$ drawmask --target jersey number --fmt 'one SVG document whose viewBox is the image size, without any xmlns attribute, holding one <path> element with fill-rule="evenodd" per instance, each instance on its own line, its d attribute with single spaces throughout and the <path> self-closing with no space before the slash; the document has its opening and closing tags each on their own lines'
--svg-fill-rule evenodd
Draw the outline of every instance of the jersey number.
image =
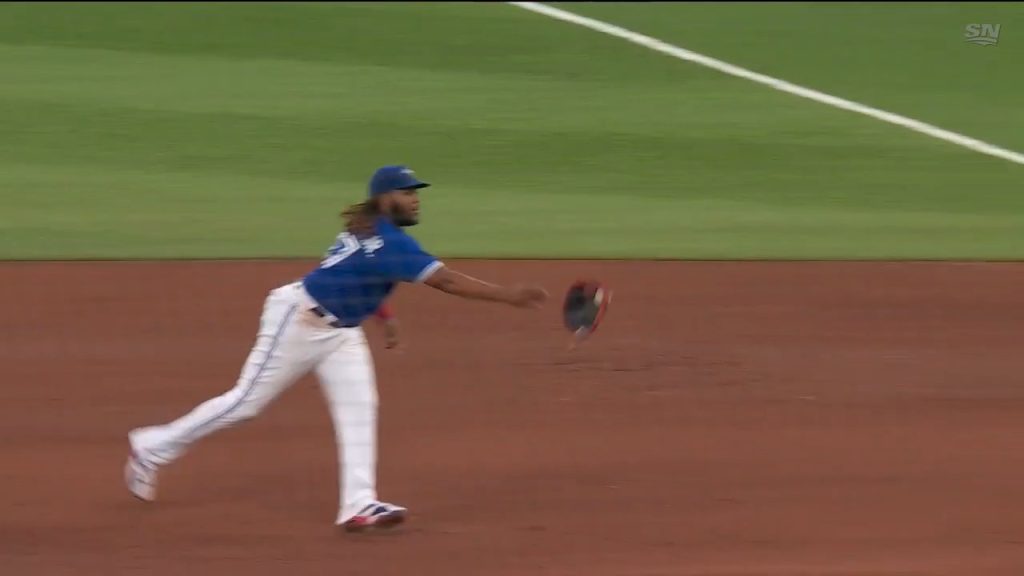
<svg viewBox="0 0 1024 576">
<path fill-rule="evenodd" d="M 328 268 L 337 264 L 352 255 L 360 249 L 360 241 L 350 233 L 345 232 L 339 235 L 336 242 L 328 251 L 327 255 L 321 263 L 321 268 Z"/>
</svg>

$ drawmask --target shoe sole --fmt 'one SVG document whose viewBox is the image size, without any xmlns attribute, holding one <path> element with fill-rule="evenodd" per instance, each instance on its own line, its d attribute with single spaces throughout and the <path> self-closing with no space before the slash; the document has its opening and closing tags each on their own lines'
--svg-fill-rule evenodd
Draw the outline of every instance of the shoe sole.
<svg viewBox="0 0 1024 576">
<path fill-rule="evenodd" d="M 406 521 L 407 512 L 403 511 L 397 511 L 378 516 L 373 523 L 362 524 L 349 521 L 343 524 L 343 528 L 346 532 L 353 533 L 361 533 L 376 530 L 389 530 L 402 524 Z"/>
</svg>

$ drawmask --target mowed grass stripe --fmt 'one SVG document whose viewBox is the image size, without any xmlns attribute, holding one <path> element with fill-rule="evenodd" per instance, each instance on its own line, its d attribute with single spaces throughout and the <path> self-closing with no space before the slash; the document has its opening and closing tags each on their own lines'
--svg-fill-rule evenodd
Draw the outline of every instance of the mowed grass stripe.
<svg viewBox="0 0 1024 576">
<path fill-rule="evenodd" d="M 696 64 L 785 93 L 839 109 L 856 113 L 919 133 L 976 152 L 1024 165 L 1024 154 L 986 142 L 905 116 L 866 105 L 760 73 L 699 53 L 663 41 L 613 24 L 535 2 L 510 2 L 509 4 L 562 21 L 615 37 L 677 59 Z"/>
<path fill-rule="evenodd" d="M 677 62 L 622 50 L 622 43 L 581 30 L 550 30 L 533 15 L 499 6 L 465 5 L 467 20 L 454 15 L 461 7 L 449 5 L 430 22 L 440 28 L 426 41 L 382 45 L 371 59 L 354 42 L 370 34 L 388 34 L 388 22 L 369 13 L 405 17 L 407 6 L 347 9 L 343 3 L 326 10 L 296 7 L 292 18 L 315 18 L 308 58 L 294 51 L 303 42 L 274 28 L 261 4 L 231 7 L 239 15 L 216 42 L 211 35 L 228 20 L 210 17 L 209 5 L 179 5 L 177 16 L 149 25 L 153 39 L 125 29 L 145 20 L 142 7 L 127 4 L 122 17 L 86 19 L 79 33 L 31 19 L 33 34 L 12 34 L 9 21 L 0 38 L 0 59 L 16 82 L 0 85 L 0 189 L 6 209 L 0 217 L 0 257 L 316 257 L 334 234 L 338 207 L 360 198 L 369 172 L 380 163 L 406 161 L 432 183 L 418 237 L 441 256 L 749 258 L 1006 257 L 1022 251 L 1012 236 L 1022 200 L 1003 193 L 1015 176 L 980 158 L 834 110 L 814 109 L 781 94 L 750 91 L 748 83 L 701 69 L 679 72 Z M 333 57 L 322 54 L 321 19 L 332 21 Z M 171 47 L 161 26 L 178 29 L 188 49 Z"/>
<path fill-rule="evenodd" d="M 646 3 L 641 9 L 628 3 L 551 3 L 552 5 L 607 21 L 763 73 L 882 109 L 906 115 L 1018 151 L 1024 149 L 1024 107 L 1020 106 L 1024 77 L 1019 71 L 1024 49 L 1019 31 L 1024 29 L 1024 10 L 1010 2 L 953 2 L 924 4 L 916 2 L 748 2 L 738 3 L 676 2 Z M 995 46 L 978 46 L 967 41 L 964 28 L 971 23 L 999 24 L 1002 32 Z"/>
</svg>

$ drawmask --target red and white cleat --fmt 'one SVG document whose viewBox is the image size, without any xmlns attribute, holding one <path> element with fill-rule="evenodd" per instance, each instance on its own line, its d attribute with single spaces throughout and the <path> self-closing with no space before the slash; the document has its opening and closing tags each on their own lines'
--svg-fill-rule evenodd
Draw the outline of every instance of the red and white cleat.
<svg viewBox="0 0 1024 576">
<path fill-rule="evenodd" d="M 375 502 L 366 506 L 357 514 L 340 525 L 348 532 L 360 532 L 375 529 L 385 529 L 397 526 L 404 522 L 409 512 L 406 508 L 384 502 Z"/>
</svg>

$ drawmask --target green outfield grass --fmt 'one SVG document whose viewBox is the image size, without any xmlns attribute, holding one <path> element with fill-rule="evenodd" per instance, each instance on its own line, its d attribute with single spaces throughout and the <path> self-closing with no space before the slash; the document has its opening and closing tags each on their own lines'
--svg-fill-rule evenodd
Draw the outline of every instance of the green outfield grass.
<svg viewBox="0 0 1024 576">
<path fill-rule="evenodd" d="M 0 3 L 0 258 L 231 257 L 317 256 L 335 235 L 337 209 L 360 198 L 370 172 L 382 163 L 404 162 L 436 185 L 425 194 L 424 224 L 414 232 L 432 251 L 445 256 L 731 258 L 1024 258 L 1024 168 L 863 117 L 789 96 L 502 4 L 438 4 L 58 4 Z M 767 5 L 650 3 L 565 6 L 743 66 L 946 127 L 1016 150 L 1024 150 L 1024 77 L 1024 11 L 1015 5 L 801 4 Z M 964 23 L 1002 23 L 1000 45 L 980 48 L 963 42 Z"/>
</svg>

